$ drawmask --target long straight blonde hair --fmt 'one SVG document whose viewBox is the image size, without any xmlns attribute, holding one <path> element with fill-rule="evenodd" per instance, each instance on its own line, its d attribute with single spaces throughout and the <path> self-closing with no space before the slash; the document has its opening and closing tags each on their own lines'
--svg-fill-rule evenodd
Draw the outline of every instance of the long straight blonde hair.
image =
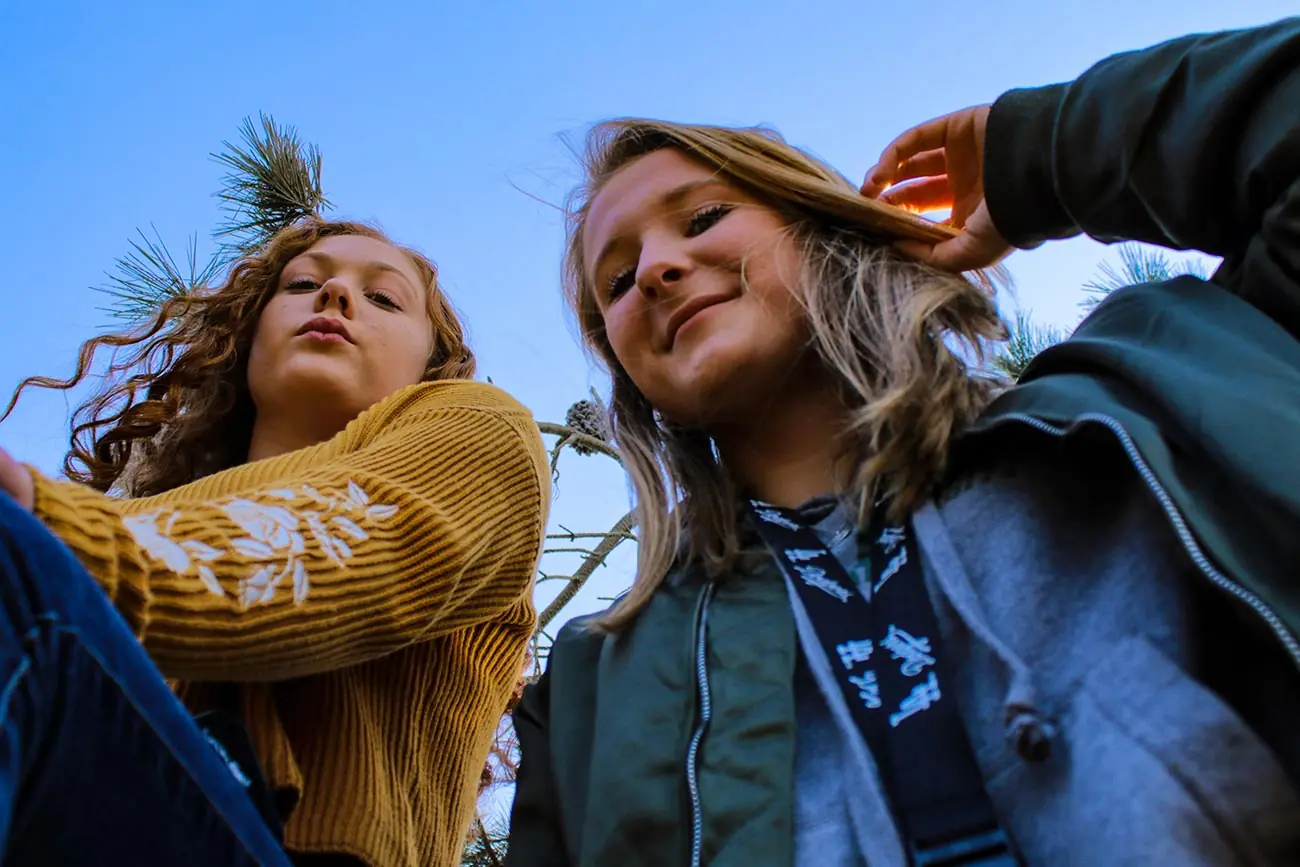
<svg viewBox="0 0 1300 867">
<path fill-rule="evenodd" d="M 771 130 L 688 125 L 641 119 L 620 119 L 599 124 L 588 134 L 584 159 L 585 180 L 571 195 L 567 207 L 564 289 L 587 347 L 612 376 L 611 427 L 633 485 L 639 544 L 637 576 L 630 591 L 592 626 L 614 632 L 628 624 L 651 597 L 680 557 L 701 564 L 714 579 L 732 571 L 740 551 L 738 489 L 719 462 L 707 433 L 665 423 L 633 383 L 612 350 L 584 261 L 582 239 L 592 200 L 612 175 L 635 159 L 663 148 L 674 148 L 706 165 L 784 215 L 804 262 L 796 291 L 805 309 L 813 347 L 838 384 L 851 418 L 842 446 L 854 470 L 848 494 L 857 500 L 860 521 L 867 521 L 876 498 L 886 494 L 899 517 L 914 508 L 941 478 L 952 439 L 989 403 L 997 384 L 972 370 L 970 363 L 982 363 L 989 342 L 1006 337 L 987 278 L 972 280 L 910 261 L 892 251 L 893 239 L 940 241 L 953 233 L 948 227 L 862 197 L 855 186 L 825 163 L 793 147 Z"/>
</svg>

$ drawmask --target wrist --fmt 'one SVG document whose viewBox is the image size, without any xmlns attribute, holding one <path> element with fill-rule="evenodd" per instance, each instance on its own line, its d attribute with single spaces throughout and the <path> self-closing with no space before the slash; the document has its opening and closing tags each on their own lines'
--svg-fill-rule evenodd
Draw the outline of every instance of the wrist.
<svg viewBox="0 0 1300 867">
<path fill-rule="evenodd" d="M 1068 85 L 1060 84 L 1041 88 L 1010 90 L 994 102 L 986 117 L 983 160 L 984 194 L 991 222 L 1008 243 L 1017 248 L 1030 249 L 1046 241 L 1078 234 L 1079 230 L 1059 199 L 1055 191 L 1054 163 L 1056 155 L 1055 124 L 1058 109 L 1067 92 Z"/>
</svg>

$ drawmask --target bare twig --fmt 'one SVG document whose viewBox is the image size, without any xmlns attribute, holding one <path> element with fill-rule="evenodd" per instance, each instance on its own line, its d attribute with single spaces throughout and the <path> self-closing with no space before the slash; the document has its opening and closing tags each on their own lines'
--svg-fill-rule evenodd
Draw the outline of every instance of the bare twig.
<svg viewBox="0 0 1300 867">
<path fill-rule="evenodd" d="M 597 438 L 580 432 L 566 425 L 549 422 L 538 422 L 538 427 L 543 434 L 553 435 L 561 437 L 561 443 L 553 454 L 558 454 L 558 449 L 567 445 L 580 444 L 594 451 L 605 455 L 617 461 L 622 462 L 621 456 L 616 447 Z"/>
<path fill-rule="evenodd" d="M 545 628 L 550 622 L 573 598 L 598 567 L 602 566 L 608 557 L 629 535 L 634 523 L 633 512 L 628 512 L 611 529 L 575 571 L 568 584 L 546 607 L 539 616 L 538 625 L 539 631 Z"/>
<path fill-rule="evenodd" d="M 546 534 L 546 539 L 563 539 L 573 541 L 584 538 L 603 538 L 609 535 L 609 533 L 601 532 L 575 532 L 567 531 L 563 533 Z M 630 532 L 625 535 L 629 538 L 635 538 L 635 534 Z"/>
</svg>

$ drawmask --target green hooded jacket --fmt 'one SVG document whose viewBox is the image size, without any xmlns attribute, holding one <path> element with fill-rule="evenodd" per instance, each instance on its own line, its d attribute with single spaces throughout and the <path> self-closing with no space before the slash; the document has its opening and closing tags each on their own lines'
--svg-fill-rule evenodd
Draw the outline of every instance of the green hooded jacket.
<svg viewBox="0 0 1300 867">
<path fill-rule="evenodd" d="M 984 446 L 1011 426 L 1028 426 L 1057 437 L 1098 425 L 1116 436 L 1205 579 L 1250 611 L 1300 666 L 1300 290 L 1300 18 L 1262 28 L 1190 37 L 1104 60 L 1072 83 L 1006 93 L 992 108 L 987 130 L 984 180 L 990 213 L 1004 236 L 1021 249 L 1083 233 L 1105 242 L 1133 240 L 1222 256 L 1223 264 L 1208 282 L 1190 276 L 1116 291 L 1067 340 L 1037 357 L 1017 387 L 1002 395 L 956 444 L 955 462 L 978 461 Z M 674 574 L 632 626 L 616 638 L 595 634 L 575 620 L 557 636 L 544 677 L 528 690 L 514 717 L 522 752 L 507 864 L 513 867 L 791 864 L 795 718 L 791 686 L 798 646 L 783 579 L 770 564 L 739 582 L 708 583 L 691 567 Z M 696 761 L 706 741 L 713 778 Z"/>
</svg>

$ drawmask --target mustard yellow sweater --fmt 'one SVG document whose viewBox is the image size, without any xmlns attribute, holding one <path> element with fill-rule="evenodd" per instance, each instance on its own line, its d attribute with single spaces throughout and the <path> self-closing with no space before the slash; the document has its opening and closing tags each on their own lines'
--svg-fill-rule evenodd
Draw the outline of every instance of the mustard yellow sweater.
<svg viewBox="0 0 1300 867">
<path fill-rule="evenodd" d="M 182 682 L 181 697 L 196 711 L 212 706 L 216 683 L 235 682 L 244 718 L 273 788 L 294 807 L 285 837 L 291 852 L 347 852 L 376 867 L 458 864 L 482 766 L 536 621 L 531 596 L 549 498 L 549 473 L 543 444 L 527 410 L 495 387 L 469 381 L 444 381 L 405 388 L 364 413 L 332 440 L 313 447 L 231 469 L 154 497 L 124 500 L 36 474 L 36 514 L 73 549 L 125 617 L 165 676 Z"/>
</svg>

